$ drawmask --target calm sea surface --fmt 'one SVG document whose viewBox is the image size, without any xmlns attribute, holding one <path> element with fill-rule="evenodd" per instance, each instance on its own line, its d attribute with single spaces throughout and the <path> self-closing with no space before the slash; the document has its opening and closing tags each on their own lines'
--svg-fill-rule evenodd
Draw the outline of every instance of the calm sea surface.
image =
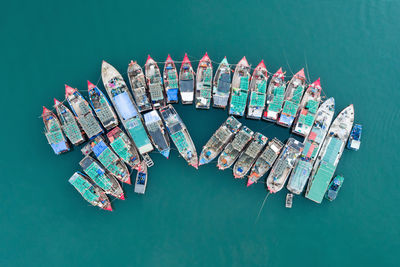
<svg viewBox="0 0 400 267">
<path fill-rule="evenodd" d="M 400 66 L 399 49 L 400 42 L 399 1 L 275 1 L 95 1 L 7 1 L 2 4 L 0 20 L 0 60 L 2 128 L 1 132 L 0 181 L 0 266 L 290 266 L 398 266 L 398 257 L 400 232 L 399 193 L 399 109 L 400 89 L 397 80 Z M 78 162 L 82 157 L 78 149 L 60 156 L 54 155 L 43 134 L 43 124 L 40 116 L 43 104 L 51 108 L 53 97 L 64 99 L 64 82 L 85 92 L 87 79 L 103 87 L 100 76 L 101 61 L 105 59 L 125 75 L 130 59 L 137 60 L 143 65 L 148 54 L 158 61 L 164 61 L 169 53 L 176 60 L 181 60 L 186 51 L 194 62 L 206 51 L 215 62 L 227 56 L 230 63 L 236 64 L 244 55 L 254 67 L 263 58 L 270 73 L 282 66 L 290 76 L 304 66 L 311 82 L 320 76 L 325 96 L 335 96 L 338 112 L 351 103 L 355 105 L 356 121 L 364 126 L 363 141 L 360 152 L 345 151 L 336 172 L 345 176 L 345 183 L 336 201 L 319 205 L 299 196 L 295 196 L 292 210 L 284 207 L 286 189 L 268 198 L 257 223 L 256 218 L 266 193 L 262 182 L 246 189 L 245 180 L 234 180 L 230 170 L 219 171 L 213 163 L 196 170 L 188 166 L 174 149 L 168 161 L 155 152 L 151 155 L 156 165 L 150 169 L 146 196 L 134 194 L 132 186 L 124 186 L 126 201 L 113 201 L 114 212 L 110 213 L 89 206 L 66 180 L 79 169 Z M 224 110 L 197 110 L 192 106 L 177 104 L 176 108 L 189 130 L 199 152 L 211 135 L 228 116 Z M 240 119 L 245 125 L 268 136 L 286 141 L 290 134 L 288 130 L 266 122 Z"/>
</svg>

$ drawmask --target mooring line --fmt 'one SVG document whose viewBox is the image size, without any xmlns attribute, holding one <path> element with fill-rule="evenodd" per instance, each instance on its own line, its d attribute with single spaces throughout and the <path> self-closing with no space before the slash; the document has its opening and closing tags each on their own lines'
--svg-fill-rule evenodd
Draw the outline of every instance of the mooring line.
<svg viewBox="0 0 400 267">
<path fill-rule="evenodd" d="M 256 219 L 255 224 L 257 223 L 260 215 L 265 204 L 267 199 L 270 194 L 270 192 L 268 192 L 264 199 L 264 200 L 260 209 L 258 215 Z"/>
</svg>

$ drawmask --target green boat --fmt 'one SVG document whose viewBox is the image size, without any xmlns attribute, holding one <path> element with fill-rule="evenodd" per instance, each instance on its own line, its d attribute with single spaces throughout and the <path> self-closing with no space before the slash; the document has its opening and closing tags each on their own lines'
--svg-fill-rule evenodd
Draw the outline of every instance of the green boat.
<svg viewBox="0 0 400 267">
<path fill-rule="evenodd" d="M 106 210 L 112 211 L 111 204 L 105 192 L 98 186 L 91 182 L 87 176 L 80 172 L 75 172 L 68 181 L 72 184 L 77 191 L 81 194 L 83 198 L 91 204 L 91 205 L 96 206 Z"/>
<path fill-rule="evenodd" d="M 113 175 L 119 180 L 124 183 L 131 184 L 130 175 L 129 171 L 124 163 L 105 142 L 100 135 L 86 145 L 81 149 L 82 153 L 86 156 L 93 152 L 93 153 L 103 166 Z"/>
<path fill-rule="evenodd" d="M 67 152 L 70 150 L 69 145 L 66 139 L 63 134 L 61 127 L 61 125 L 58 119 L 53 112 L 48 109 L 45 107 L 43 107 L 43 111 L 42 116 L 45 127 L 45 135 L 48 141 L 54 152 L 58 155 L 62 153 Z"/>
<path fill-rule="evenodd" d="M 157 109 L 161 107 L 165 106 L 166 102 L 165 92 L 164 89 L 162 76 L 158 66 L 156 62 L 148 55 L 148 57 L 145 66 L 145 73 L 148 87 L 153 108 Z"/>
<path fill-rule="evenodd" d="M 96 160 L 89 156 L 85 156 L 79 163 L 85 173 L 89 176 L 92 181 L 102 189 L 106 194 L 110 194 L 115 197 L 124 200 L 124 193 L 120 185 L 113 175 L 109 175 L 107 172 Z"/>
<path fill-rule="evenodd" d="M 229 115 L 242 116 L 244 115 L 248 98 L 249 85 L 250 75 L 250 66 L 247 61 L 245 57 L 243 57 L 236 66 L 232 81 L 232 86 L 230 102 Z"/>
<path fill-rule="evenodd" d="M 281 67 L 272 77 L 268 87 L 267 93 L 267 97 L 266 101 L 267 107 L 263 114 L 262 119 L 267 121 L 276 122 L 280 113 L 281 113 L 284 100 L 285 90 L 286 86 L 285 81 L 285 72 L 284 74 Z"/>
<path fill-rule="evenodd" d="M 304 95 L 300 105 L 300 109 L 299 114 L 295 120 L 294 125 L 292 132 L 301 136 L 306 137 L 309 133 L 313 125 L 317 112 L 319 106 L 321 101 L 321 91 L 322 89 L 320 84 L 320 80 L 319 78 L 309 86 Z"/>
<path fill-rule="evenodd" d="M 282 112 L 276 124 L 286 127 L 291 127 L 296 116 L 304 91 L 306 84 L 306 79 L 304 73 L 304 69 L 302 69 L 294 75 L 288 85 L 285 94 L 285 100 Z"/>
<path fill-rule="evenodd" d="M 255 119 L 261 119 L 265 105 L 266 99 L 266 93 L 268 77 L 268 72 L 265 65 L 263 59 L 255 69 L 252 76 L 250 84 L 250 93 L 247 114 L 246 118 Z"/>
<path fill-rule="evenodd" d="M 84 136 L 73 114 L 66 106 L 56 99 L 54 97 L 54 102 L 56 111 L 58 116 L 60 119 L 61 127 L 65 135 L 68 139 L 73 145 L 78 145 L 84 142 L 85 140 Z"/>
</svg>

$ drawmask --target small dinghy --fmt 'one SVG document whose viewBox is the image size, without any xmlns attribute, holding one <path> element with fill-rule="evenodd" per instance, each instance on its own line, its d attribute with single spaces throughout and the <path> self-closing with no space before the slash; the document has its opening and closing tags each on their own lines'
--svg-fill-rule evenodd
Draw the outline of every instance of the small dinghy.
<svg viewBox="0 0 400 267">
<path fill-rule="evenodd" d="M 362 125 L 358 124 L 355 124 L 350 134 L 347 144 L 347 148 L 351 150 L 358 151 L 360 147 L 361 143 Z"/>
<path fill-rule="evenodd" d="M 68 152 L 70 149 L 66 139 L 61 129 L 61 125 L 58 119 L 55 115 L 55 114 L 45 107 L 43 107 L 43 111 L 42 115 L 44 124 L 45 126 L 45 135 L 47 139 L 53 150 L 57 155 L 65 152 Z"/>
<path fill-rule="evenodd" d="M 182 104 L 191 104 L 193 103 L 194 95 L 194 88 L 195 84 L 194 82 L 195 78 L 195 74 L 192 67 L 191 63 L 186 53 L 185 54 L 184 59 L 183 59 L 180 71 L 179 78 L 180 93 L 182 101 Z"/>
<path fill-rule="evenodd" d="M 144 194 L 146 190 L 147 182 L 148 179 L 147 174 L 147 166 L 143 161 L 138 167 L 136 179 L 135 183 L 135 187 L 134 189 L 135 193 Z"/>
<path fill-rule="evenodd" d="M 292 193 L 288 193 L 286 196 L 286 200 L 285 205 L 286 208 L 292 208 L 293 200 L 293 195 Z"/>
<path fill-rule="evenodd" d="M 335 200 L 341 187 L 342 187 L 344 181 L 344 177 L 339 175 L 337 175 L 331 182 L 325 195 L 325 198 L 331 201 Z"/>
</svg>

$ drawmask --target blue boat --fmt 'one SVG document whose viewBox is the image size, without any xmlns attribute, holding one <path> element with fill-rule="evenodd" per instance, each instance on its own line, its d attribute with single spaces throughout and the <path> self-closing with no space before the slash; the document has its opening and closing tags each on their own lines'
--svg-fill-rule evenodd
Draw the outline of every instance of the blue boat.
<svg viewBox="0 0 400 267">
<path fill-rule="evenodd" d="M 362 127 L 363 126 L 359 124 L 355 124 L 351 132 L 349 139 L 347 143 L 347 148 L 351 150 L 358 151 L 360 147 L 361 141 Z"/>
<path fill-rule="evenodd" d="M 339 175 L 337 175 L 331 182 L 325 195 L 325 198 L 331 201 L 335 200 L 340 189 L 343 184 L 344 180 L 344 177 Z"/>
</svg>

